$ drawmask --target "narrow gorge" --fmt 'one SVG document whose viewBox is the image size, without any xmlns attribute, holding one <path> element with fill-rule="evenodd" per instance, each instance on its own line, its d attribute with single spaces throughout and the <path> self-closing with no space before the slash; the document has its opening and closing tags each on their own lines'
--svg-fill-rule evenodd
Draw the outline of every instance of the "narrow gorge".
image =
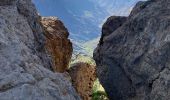
<svg viewBox="0 0 170 100">
<path fill-rule="evenodd" d="M 93 58 L 86 55 L 79 54 L 75 55 L 75 46 L 74 41 L 69 37 L 74 34 L 68 30 L 64 22 L 57 17 L 43 16 L 38 12 L 36 7 L 31 0 L 0 0 L 0 100 L 170 100 L 170 63 L 169 65 L 170 57 L 170 0 L 150 0 L 138 2 L 132 10 L 129 16 L 117 16 L 113 15 L 109 17 L 102 27 L 99 43 L 93 53 Z M 90 13 L 86 11 L 86 17 L 93 17 Z M 70 24 L 74 24 L 70 19 Z M 93 25 L 88 24 L 91 28 Z M 84 37 L 82 33 L 80 37 Z M 97 90 L 100 86 L 101 90 Z M 104 13 L 102 10 L 100 14 Z M 95 31 L 99 29 L 92 29 Z M 90 34 L 85 34 L 86 36 Z"/>
</svg>

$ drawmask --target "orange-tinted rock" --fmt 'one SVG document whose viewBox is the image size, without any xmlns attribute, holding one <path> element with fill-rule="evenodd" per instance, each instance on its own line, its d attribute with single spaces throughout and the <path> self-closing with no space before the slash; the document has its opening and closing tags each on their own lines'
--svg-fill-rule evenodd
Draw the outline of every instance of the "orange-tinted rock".
<svg viewBox="0 0 170 100">
<path fill-rule="evenodd" d="M 72 48 L 72 44 L 68 38 L 69 34 L 68 30 L 67 30 L 62 22 L 58 19 L 54 17 L 43 17 L 41 20 L 41 22 L 43 26 L 45 31 L 46 41 L 46 48 L 49 53 L 51 57 L 53 62 L 53 66 L 52 67 L 53 71 L 58 72 L 63 72 L 68 68 L 69 62 L 71 58 L 73 49 Z"/>
<path fill-rule="evenodd" d="M 96 70 L 95 66 L 85 63 L 80 63 L 82 62 L 78 63 L 77 63 L 72 66 L 69 70 L 69 73 L 72 79 L 72 81 L 73 85 L 83 100 L 91 100 L 92 94 L 92 90 L 94 82 L 96 79 Z"/>
</svg>

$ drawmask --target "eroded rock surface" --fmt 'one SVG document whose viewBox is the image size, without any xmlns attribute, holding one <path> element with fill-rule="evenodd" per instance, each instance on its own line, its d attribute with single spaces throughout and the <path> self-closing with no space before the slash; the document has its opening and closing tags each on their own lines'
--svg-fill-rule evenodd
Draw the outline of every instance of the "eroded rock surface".
<svg viewBox="0 0 170 100">
<path fill-rule="evenodd" d="M 45 32 L 46 39 L 46 43 L 45 45 L 47 46 L 45 46 L 49 53 L 52 58 L 53 63 L 52 67 L 53 71 L 58 72 L 62 72 L 66 71 L 67 68 L 68 70 L 68 66 L 72 55 L 73 47 L 72 49 L 72 44 L 68 38 L 69 34 L 67 30 L 63 24 L 60 20 L 54 17 L 43 17 L 41 20 L 41 22 L 44 28 Z"/>
<path fill-rule="evenodd" d="M 122 25 L 127 19 L 127 17 L 117 16 L 111 16 L 111 18 L 110 16 L 104 24 L 102 28 L 102 35 L 100 40 L 100 44 L 104 43 L 103 42 L 103 38 L 109 35 L 113 32 L 118 28 L 121 26 L 122 26 Z"/>
<path fill-rule="evenodd" d="M 139 2 L 135 7 L 130 15 L 124 23 L 119 27 L 118 26 L 116 30 L 110 31 L 110 33 L 102 37 L 100 43 L 96 49 L 94 53 L 94 58 L 97 64 L 97 74 L 110 99 L 111 100 L 170 100 L 170 83 L 169 85 L 170 80 L 169 75 L 170 77 L 170 35 L 170 0 L 150 0 L 145 2 Z M 113 24 L 109 27 L 113 26 L 118 23 L 111 23 Z M 106 34 L 104 30 L 102 34 Z M 107 23 L 111 22 L 109 19 Z"/>
<path fill-rule="evenodd" d="M 83 63 L 79 62 L 81 63 L 77 63 L 72 66 L 69 70 L 70 71 L 68 71 L 72 79 L 72 81 L 73 85 L 82 98 L 84 100 L 91 100 L 92 98 L 92 90 L 94 82 L 96 79 L 96 70 L 95 66 L 91 65 L 87 63 Z"/>
<path fill-rule="evenodd" d="M 54 73 L 50 71 L 51 67 L 51 60 L 48 56 L 44 48 L 45 44 L 45 38 L 43 34 L 43 30 L 39 22 L 39 18 L 37 14 L 36 10 L 34 6 L 31 2 L 31 0 L 0 0 L 0 100 L 80 100 L 80 97 L 79 97 L 69 81 L 66 80 L 62 74 Z"/>
</svg>

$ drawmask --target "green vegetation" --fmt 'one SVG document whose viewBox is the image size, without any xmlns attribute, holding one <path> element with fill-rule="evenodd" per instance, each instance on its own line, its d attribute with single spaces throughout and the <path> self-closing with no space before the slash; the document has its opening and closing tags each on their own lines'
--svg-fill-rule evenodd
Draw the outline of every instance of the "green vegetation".
<svg viewBox="0 0 170 100">
<path fill-rule="evenodd" d="M 92 100 L 109 100 L 106 93 L 105 92 L 104 88 L 102 87 L 98 79 L 94 82 L 93 89 Z"/>
<path fill-rule="evenodd" d="M 93 100 L 110 100 L 107 98 L 107 94 L 103 91 L 98 91 L 94 93 L 93 92 L 92 99 Z"/>
<path fill-rule="evenodd" d="M 91 65 L 95 65 L 95 62 L 92 57 L 86 55 L 76 54 L 78 55 L 74 55 L 71 61 L 70 65 L 74 64 L 75 63 L 82 62 L 87 63 Z"/>
<path fill-rule="evenodd" d="M 106 94 L 104 89 L 101 85 L 98 79 L 94 82 L 93 89 L 92 100 L 110 100 L 107 98 L 107 94 Z M 95 62 L 92 57 L 86 55 L 76 54 L 78 55 L 74 55 L 74 57 L 73 57 L 71 62 L 70 65 L 71 67 L 71 65 L 79 62 L 83 62 L 88 63 L 92 65 L 96 65 Z"/>
</svg>

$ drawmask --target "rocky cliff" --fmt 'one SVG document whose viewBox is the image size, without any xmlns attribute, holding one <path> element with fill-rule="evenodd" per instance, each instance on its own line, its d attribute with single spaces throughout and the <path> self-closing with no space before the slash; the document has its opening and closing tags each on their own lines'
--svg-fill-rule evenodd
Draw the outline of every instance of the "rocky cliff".
<svg viewBox="0 0 170 100">
<path fill-rule="evenodd" d="M 0 100 L 80 100 L 80 97 L 76 93 L 70 82 L 66 80 L 63 74 L 55 73 L 51 72 L 52 66 L 53 65 L 51 60 L 52 58 L 47 53 L 45 49 L 46 39 L 43 34 L 44 32 L 40 24 L 40 19 L 33 4 L 32 5 L 31 0 L 0 0 Z"/>
<path fill-rule="evenodd" d="M 41 22 L 45 31 L 46 42 L 45 45 L 46 48 L 52 58 L 53 65 L 52 66 L 53 71 L 58 72 L 62 72 L 66 71 L 67 68 L 68 70 L 68 66 L 72 55 L 73 47 L 72 49 L 72 44 L 68 38 L 69 34 L 69 33 L 62 22 L 58 19 L 54 17 L 42 17 L 41 20 Z"/>
<path fill-rule="evenodd" d="M 92 100 L 92 90 L 94 83 L 94 82 L 96 79 L 96 67 L 93 65 L 91 65 L 87 63 L 79 62 L 80 63 L 76 63 L 72 65 L 68 72 L 69 72 L 70 76 L 71 76 L 73 85 L 77 91 L 80 95 L 83 100 Z"/>
<path fill-rule="evenodd" d="M 126 20 L 119 17 L 110 19 L 105 23 L 113 23 L 111 24 L 104 24 L 103 29 L 101 40 L 99 44 L 94 53 L 94 58 L 97 64 L 97 74 L 110 99 L 111 100 L 170 100 L 170 68 L 170 8 L 170 0 L 149 0 L 149 1 L 137 3 L 130 15 Z M 118 18 L 121 21 L 114 21 Z M 109 31 L 110 28 L 114 30 Z"/>
</svg>

